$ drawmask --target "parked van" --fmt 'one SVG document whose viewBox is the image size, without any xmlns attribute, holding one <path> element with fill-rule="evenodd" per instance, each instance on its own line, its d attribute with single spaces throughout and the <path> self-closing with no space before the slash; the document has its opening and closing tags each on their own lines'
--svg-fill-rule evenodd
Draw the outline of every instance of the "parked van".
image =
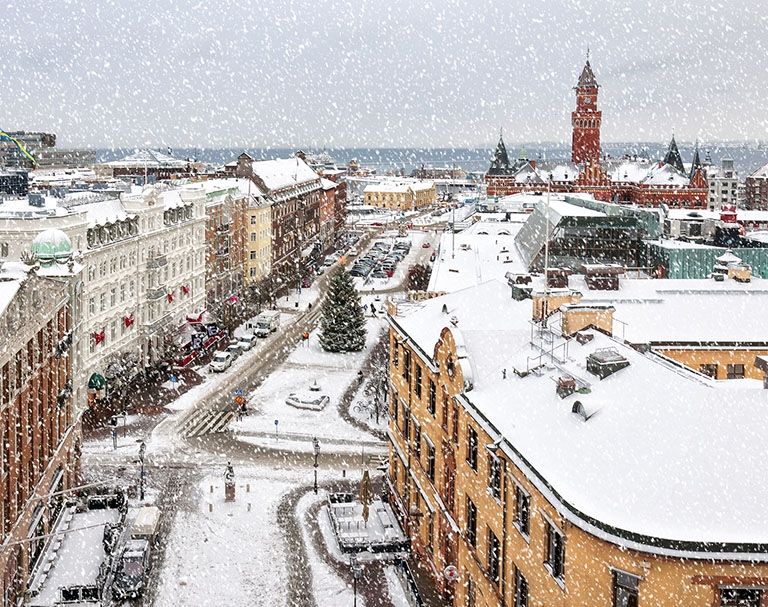
<svg viewBox="0 0 768 607">
<path fill-rule="evenodd" d="M 143 539 L 153 543 L 158 532 L 160 519 L 160 509 L 155 506 L 146 506 L 139 509 L 138 513 L 131 526 L 131 539 Z"/>
<path fill-rule="evenodd" d="M 279 328 L 280 320 L 280 313 L 277 311 L 265 311 L 260 314 L 254 319 L 250 321 L 246 324 L 246 329 L 253 332 L 257 337 L 267 337 L 271 332 L 275 332 Z"/>
</svg>

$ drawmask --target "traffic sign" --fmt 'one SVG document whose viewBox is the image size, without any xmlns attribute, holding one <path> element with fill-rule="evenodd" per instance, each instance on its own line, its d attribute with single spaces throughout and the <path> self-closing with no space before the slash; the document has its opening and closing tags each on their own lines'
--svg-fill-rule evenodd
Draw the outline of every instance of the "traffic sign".
<svg viewBox="0 0 768 607">
<path fill-rule="evenodd" d="M 449 565 L 444 569 L 443 574 L 447 581 L 452 582 L 456 581 L 458 579 L 459 575 L 457 567 L 453 565 Z"/>
<path fill-rule="evenodd" d="M 237 396 L 242 396 L 244 395 L 244 391 L 243 390 L 238 388 L 234 390 L 234 395 Z"/>
</svg>

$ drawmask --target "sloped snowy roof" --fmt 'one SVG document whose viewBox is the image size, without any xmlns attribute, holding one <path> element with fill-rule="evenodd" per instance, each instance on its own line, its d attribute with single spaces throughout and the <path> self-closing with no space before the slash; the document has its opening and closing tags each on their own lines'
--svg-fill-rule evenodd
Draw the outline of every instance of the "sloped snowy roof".
<svg viewBox="0 0 768 607">
<path fill-rule="evenodd" d="M 320 177 L 299 157 L 287 159 L 279 159 L 253 162 L 252 167 L 253 173 L 259 177 L 270 191 L 278 190 L 305 183 L 315 181 L 319 184 Z"/>
<path fill-rule="evenodd" d="M 608 170 L 609 179 L 613 182 L 638 183 L 644 180 L 647 176 L 651 167 L 648 163 L 626 161 Z"/>
<path fill-rule="evenodd" d="M 731 550 L 726 544 L 768 542 L 768 485 L 762 480 L 768 445 L 760 438 L 768 434 L 768 411 L 763 390 L 748 380 L 722 385 L 672 366 L 652 354 L 644 355 L 598 332 L 585 346 L 571 340 L 564 363 L 545 357 L 530 342 L 531 301 L 512 301 L 507 285 L 493 282 L 407 307 L 391 321 L 430 356 L 442 328 L 450 326 L 450 316 L 458 317 L 467 353 L 477 371 L 473 390 L 464 394 L 470 412 L 493 436 L 497 430 L 504 438 L 501 448 L 572 523 L 612 542 L 655 553 L 700 555 Z M 586 357 L 601 348 L 615 348 L 631 365 L 602 380 L 585 371 Z M 590 390 L 561 399 L 555 391 L 555 380 L 566 373 Z M 539 371 L 521 378 L 513 372 L 513 360 L 545 365 Z M 577 399 L 594 415 L 585 421 L 570 412 Z M 742 548 L 732 559 L 766 558 L 765 554 L 750 555 Z"/>
<path fill-rule="evenodd" d="M 680 187 L 689 185 L 690 181 L 689 177 L 670 164 L 663 164 L 665 165 L 652 167 L 648 172 L 642 183 L 650 185 L 665 186 L 676 186 Z"/>
<path fill-rule="evenodd" d="M 768 178 L 768 164 L 767 164 L 759 168 L 749 175 L 749 177 L 760 178 Z"/>
</svg>

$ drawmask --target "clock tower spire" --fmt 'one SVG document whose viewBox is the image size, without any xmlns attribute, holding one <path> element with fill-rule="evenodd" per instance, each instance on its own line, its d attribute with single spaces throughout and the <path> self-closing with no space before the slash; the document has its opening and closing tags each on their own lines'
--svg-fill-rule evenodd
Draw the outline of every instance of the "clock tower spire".
<svg viewBox="0 0 768 607">
<path fill-rule="evenodd" d="M 586 62 L 575 88 L 576 94 L 576 109 L 572 114 L 572 162 L 579 164 L 599 164 L 600 156 L 600 137 L 601 113 L 598 109 L 597 100 L 599 86 L 591 67 L 588 54 Z"/>
</svg>

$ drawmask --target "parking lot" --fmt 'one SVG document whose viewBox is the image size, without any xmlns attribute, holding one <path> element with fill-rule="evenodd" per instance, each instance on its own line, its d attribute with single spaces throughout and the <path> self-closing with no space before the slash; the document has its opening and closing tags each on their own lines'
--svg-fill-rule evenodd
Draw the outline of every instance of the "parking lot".
<svg viewBox="0 0 768 607">
<path fill-rule="evenodd" d="M 424 257 L 425 251 L 421 251 L 422 247 L 431 248 L 430 241 L 421 232 L 411 232 L 407 236 L 397 237 L 393 234 L 388 237 L 381 238 L 374 242 L 370 249 L 355 259 L 349 270 L 354 279 L 356 287 L 361 291 L 390 288 L 403 282 L 407 275 L 409 266 L 416 262 L 417 258 Z"/>
</svg>

